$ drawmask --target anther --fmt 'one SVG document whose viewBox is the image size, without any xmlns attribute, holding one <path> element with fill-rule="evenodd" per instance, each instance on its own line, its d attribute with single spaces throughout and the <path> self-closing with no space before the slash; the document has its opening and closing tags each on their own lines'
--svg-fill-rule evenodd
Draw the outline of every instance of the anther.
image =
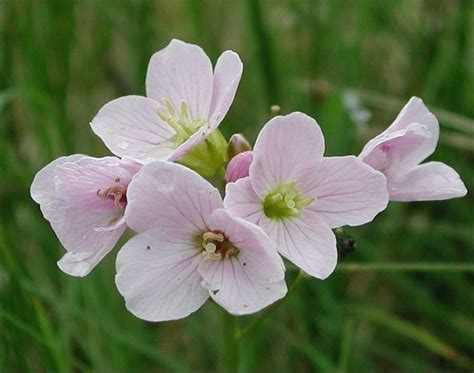
<svg viewBox="0 0 474 373">
<path fill-rule="evenodd" d="M 209 232 L 205 232 L 203 235 L 203 240 L 206 241 L 211 240 L 219 242 L 223 242 L 224 241 L 224 237 L 223 234 L 219 233 Z"/>
<path fill-rule="evenodd" d="M 272 196 L 271 197 L 271 201 L 274 202 L 278 202 L 283 200 L 283 196 L 279 193 L 276 194 Z"/>
</svg>

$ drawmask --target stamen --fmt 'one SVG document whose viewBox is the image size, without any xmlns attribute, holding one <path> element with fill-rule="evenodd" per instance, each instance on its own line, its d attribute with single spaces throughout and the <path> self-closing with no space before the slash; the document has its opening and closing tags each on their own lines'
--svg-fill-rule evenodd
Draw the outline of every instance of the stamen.
<svg viewBox="0 0 474 373">
<path fill-rule="evenodd" d="M 121 201 L 124 196 L 126 192 L 126 188 L 122 186 L 114 186 L 108 188 L 104 190 L 98 189 L 96 193 L 97 196 L 102 199 L 107 199 L 112 198 L 114 201 L 114 205 L 118 208 L 123 208 L 122 204 L 121 206 Z"/>
<path fill-rule="evenodd" d="M 171 116 L 175 115 L 175 109 L 172 103 L 168 98 L 164 97 L 162 97 L 162 101 L 165 105 L 168 111 Z"/>
<path fill-rule="evenodd" d="M 177 147 L 188 139 L 200 128 L 208 124 L 208 121 L 204 119 L 191 118 L 185 101 L 183 99 L 180 103 L 179 111 L 173 104 L 173 103 L 168 97 L 162 97 L 160 103 L 156 110 L 161 120 L 168 124 L 175 132 L 175 134 L 172 140 Z"/>
<path fill-rule="evenodd" d="M 271 197 L 272 202 L 278 202 L 283 200 L 283 196 L 279 193 L 276 194 L 272 196 Z"/>
<path fill-rule="evenodd" d="M 224 237 L 222 233 L 206 232 L 203 235 L 203 240 L 207 241 L 209 240 L 213 240 L 218 242 L 222 242 L 224 241 Z"/>
<path fill-rule="evenodd" d="M 182 101 L 181 102 L 181 114 L 183 117 L 188 119 L 189 118 L 189 114 L 187 108 L 186 102 L 184 100 Z"/>
<path fill-rule="evenodd" d="M 290 200 L 286 202 L 286 204 L 288 208 L 293 209 L 296 205 L 297 204 L 293 201 L 295 200 Z"/>
</svg>

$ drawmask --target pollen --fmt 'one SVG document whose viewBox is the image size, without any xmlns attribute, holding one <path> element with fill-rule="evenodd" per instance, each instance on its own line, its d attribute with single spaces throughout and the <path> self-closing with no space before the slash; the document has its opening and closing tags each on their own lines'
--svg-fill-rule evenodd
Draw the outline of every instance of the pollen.
<svg viewBox="0 0 474 373">
<path fill-rule="evenodd" d="M 201 241 L 202 255 L 205 259 L 210 260 L 221 260 L 226 259 L 239 254 L 239 249 L 234 246 L 221 232 L 209 231 L 204 233 L 198 239 Z"/>
</svg>

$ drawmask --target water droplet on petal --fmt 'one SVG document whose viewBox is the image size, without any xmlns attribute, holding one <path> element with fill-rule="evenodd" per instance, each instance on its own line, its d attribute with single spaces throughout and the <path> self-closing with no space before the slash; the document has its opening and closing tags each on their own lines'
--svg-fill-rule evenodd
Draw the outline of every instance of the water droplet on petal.
<svg viewBox="0 0 474 373">
<path fill-rule="evenodd" d="M 117 145 L 120 149 L 124 150 L 128 148 L 129 144 L 128 142 L 124 141 L 121 142 L 117 144 L 119 145 Z"/>
</svg>

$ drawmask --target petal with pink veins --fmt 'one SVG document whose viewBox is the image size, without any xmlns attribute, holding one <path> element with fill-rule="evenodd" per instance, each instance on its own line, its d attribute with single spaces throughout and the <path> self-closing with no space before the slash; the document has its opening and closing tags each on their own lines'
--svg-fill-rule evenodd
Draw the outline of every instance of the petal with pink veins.
<svg viewBox="0 0 474 373">
<path fill-rule="evenodd" d="M 205 52 L 199 46 L 183 42 L 179 40 L 173 39 L 167 47 L 157 52 L 151 57 L 148 68 L 146 79 L 146 86 L 147 96 L 156 100 L 162 100 L 162 98 L 166 98 L 171 101 L 175 108 L 180 109 L 182 100 L 185 102 L 192 119 L 208 119 L 210 109 L 213 86 L 213 77 L 212 64 Z"/>
<path fill-rule="evenodd" d="M 296 112 L 285 116 L 278 116 L 270 120 L 262 129 L 256 141 L 253 153 L 253 161 L 250 167 L 250 179 L 256 194 L 262 198 L 271 190 L 280 185 L 294 181 L 299 173 L 306 168 L 308 164 L 321 160 L 324 152 L 324 139 L 320 127 L 314 119 L 300 112 Z"/>
<path fill-rule="evenodd" d="M 397 177 L 400 173 L 404 173 L 408 169 L 413 168 L 416 164 L 413 157 L 417 153 L 420 148 L 424 147 L 432 136 L 425 125 L 413 123 L 406 127 L 407 128 L 392 132 L 386 133 L 382 136 L 378 136 L 377 141 L 372 141 L 370 147 L 365 147 L 363 151 L 359 156 L 360 159 L 375 169 L 384 173 L 389 180 Z"/>
<path fill-rule="evenodd" d="M 329 225 L 320 217 L 310 211 L 305 210 L 300 218 L 291 218 L 279 220 L 269 220 L 264 229 L 277 246 L 278 252 L 310 275 L 320 279 L 326 279 L 334 270 L 337 263 L 337 258 L 336 239 Z"/>
<path fill-rule="evenodd" d="M 212 128 L 216 128 L 225 116 L 227 113 L 234 99 L 243 71 L 243 65 L 237 53 L 228 50 L 222 53 L 217 62 L 215 67 L 213 79 L 213 87 L 212 96 L 209 119 Z"/>
<path fill-rule="evenodd" d="M 52 223 L 57 224 L 63 223 L 56 213 L 61 209 L 62 202 L 57 194 L 55 185 L 56 167 L 68 162 L 73 162 L 86 156 L 79 154 L 74 155 L 61 157 L 56 159 L 47 165 L 36 174 L 30 188 L 30 193 L 32 198 L 36 203 L 40 204 L 40 208 L 45 218 Z"/>
<path fill-rule="evenodd" d="M 404 153 L 405 162 L 407 167 L 411 167 L 418 164 L 434 152 L 439 138 L 439 124 L 437 119 L 428 109 L 420 98 L 413 96 L 400 112 L 395 120 L 386 130 L 376 137 L 368 142 L 361 153 L 360 157 L 365 159 L 369 155 L 371 151 L 379 147 L 385 142 L 395 135 L 395 131 L 404 134 L 403 130 L 409 132 L 410 127 L 417 126 L 423 126 L 425 132 L 430 135 L 419 138 L 420 142 L 410 147 L 405 147 Z"/>
<path fill-rule="evenodd" d="M 390 199 L 396 201 L 418 201 L 443 200 L 466 196 L 467 190 L 458 173 L 452 168 L 441 162 L 429 162 L 414 168 L 410 171 L 392 182 L 389 187 Z"/>
<path fill-rule="evenodd" d="M 314 198 L 313 202 L 305 208 L 314 212 L 324 219 L 332 228 L 348 225 L 354 226 L 364 224 L 371 221 L 377 214 L 385 209 L 388 203 L 388 192 L 384 175 L 353 156 L 323 158 L 322 162 L 316 163 L 311 169 L 307 169 L 298 179 L 298 188 L 302 194 L 302 198 Z"/>
<path fill-rule="evenodd" d="M 208 220 L 212 211 L 223 206 L 221 197 L 217 189 L 195 172 L 181 165 L 162 161 L 156 161 L 145 165 L 129 186 L 127 193 L 128 202 L 125 214 L 128 225 L 137 232 L 142 232 L 153 227 L 160 227 L 170 229 L 181 229 L 194 232 L 208 230 Z"/>
<path fill-rule="evenodd" d="M 64 208 L 61 213 L 63 222 L 60 230 L 56 232 L 65 249 L 72 252 L 87 252 L 98 251 L 108 248 L 110 251 L 126 228 L 125 224 L 117 225 L 117 221 L 122 221 L 127 186 L 140 166 L 135 164 L 134 172 L 130 169 L 132 165 L 114 157 L 97 158 L 89 157 L 84 157 L 75 162 L 69 162 L 57 167 L 55 181 L 57 193 L 64 203 Z M 122 197 L 120 203 L 122 204 L 117 204 L 113 195 L 98 196 L 111 188 L 115 188 Z M 114 226 L 113 230 L 105 229 Z"/>
<path fill-rule="evenodd" d="M 203 286 L 208 289 L 211 297 L 219 304 L 232 314 L 239 315 L 254 313 L 282 298 L 288 292 L 284 279 L 284 272 L 282 260 L 278 255 L 273 244 L 265 233 L 258 227 L 242 219 L 232 216 L 227 210 L 219 209 L 213 213 L 212 229 L 223 233 L 231 244 L 240 251 L 235 255 L 219 260 L 204 259 L 199 266 L 199 271 L 203 279 Z"/>
<path fill-rule="evenodd" d="M 157 112 L 160 103 L 152 99 L 139 96 L 127 96 L 113 100 L 103 106 L 91 122 L 91 126 L 95 134 L 99 136 L 110 150 L 116 155 L 121 157 L 127 156 L 139 162 L 144 163 L 152 159 L 167 159 L 174 151 L 176 146 L 172 140 L 176 133 L 168 124 L 161 120 Z"/>
<path fill-rule="evenodd" d="M 142 319 L 150 321 L 165 321 L 183 318 L 200 308 L 209 297 L 208 291 L 201 286 L 201 277 L 198 271 L 198 266 L 202 259 L 201 251 L 194 246 L 187 236 L 161 228 L 153 228 L 134 237 L 124 245 L 117 255 L 117 274 L 115 280 L 119 292 L 125 299 L 127 309 L 136 316 Z"/>
<path fill-rule="evenodd" d="M 101 250 L 95 251 L 83 251 L 75 253 L 71 252 L 66 252 L 63 256 L 57 263 L 58 267 L 65 273 L 77 277 L 83 277 L 89 274 L 95 267 L 110 251 L 108 247 L 106 247 Z"/>
<path fill-rule="evenodd" d="M 226 184 L 226 192 L 224 200 L 224 206 L 237 216 L 245 219 L 255 224 L 259 225 L 260 221 L 264 216 L 262 201 L 260 197 L 254 191 L 249 177 L 248 177 L 237 180 L 238 181 Z"/>
</svg>

